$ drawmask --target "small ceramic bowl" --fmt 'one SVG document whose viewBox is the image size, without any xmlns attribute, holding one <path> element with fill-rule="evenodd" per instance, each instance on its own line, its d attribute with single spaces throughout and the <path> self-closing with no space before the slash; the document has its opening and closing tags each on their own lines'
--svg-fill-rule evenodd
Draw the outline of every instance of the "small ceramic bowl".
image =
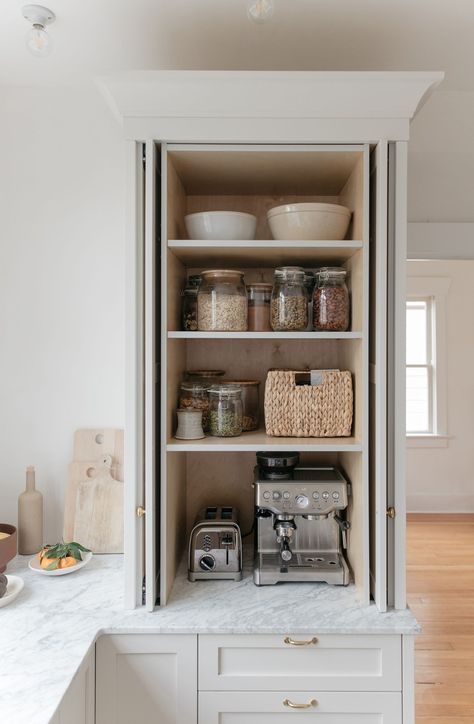
<svg viewBox="0 0 474 724">
<path fill-rule="evenodd" d="M 6 569 L 8 562 L 16 556 L 17 552 L 17 529 L 14 525 L 0 523 L 0 532 L 8 534 L 8 537 L 0 539 L 0 574 L 3 573 Z"/>
</svg>

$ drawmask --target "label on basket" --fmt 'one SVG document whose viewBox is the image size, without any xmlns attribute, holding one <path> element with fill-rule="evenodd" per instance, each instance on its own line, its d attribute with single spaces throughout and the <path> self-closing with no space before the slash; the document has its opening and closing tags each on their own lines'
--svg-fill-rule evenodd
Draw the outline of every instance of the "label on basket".
<svg viewBox="0 0 474 724">
<path fill-rule="evenodd" d="M 340 370 L 329 369 L 331 370 L 310 370 L 306 372 L 295 372 L 295 385 L 300 386 L 306 385 L 317 386 L 324 384 L 324 372 L 337 372 Z"/>
</svg>

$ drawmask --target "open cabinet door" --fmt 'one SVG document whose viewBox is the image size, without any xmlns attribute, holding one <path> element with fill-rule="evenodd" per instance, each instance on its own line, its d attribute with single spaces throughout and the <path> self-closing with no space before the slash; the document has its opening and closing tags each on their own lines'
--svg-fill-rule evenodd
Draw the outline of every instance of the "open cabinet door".
<svg viewBox="0 0 474 724">
<path fill-rule="evenodd" d="M 157 307 L 158 296 L 156 286 L 159 276 L 158 272 L 161 230 L 160 219 L 161 195 L 159 151 L 154 141 L 148 141 L 145 146 L 145 241 L 144 264 L 144 344 L 145 354 L 144 377 L 145 419 L 144 452 L 145 456 L 144 474 L 145 480 L 145 602 L 147 611 L 152 611 L 156 605 L 159 574 L 159 525 L 160 515 L 157 507 L 159 499 L 157 488 L 158 484 L 156 447 L 159 440 L 159 421 L 157 415 L 157 409 L 159 405 L 158 370 L 159 365 L 158 352 L 160 321 L 160 311 Z"/>
<path fill-rule="evenodd" d="M 406 400 L 406 273 L 407 245 L 407 142 L 389 143 L 389 153 L 388 262 L 388 344 L 387 387 L 388 391 L 387 410 L 388 432 L 387 463 L 387 508 L 392 514 L 387 520 L 387 564 L 388 604 L 398 609 L 406 608 L 406 420 L 405 416 Z"/>
<path fill-rule="evenodd" d="M 125 430 L 124 489 L 124 600 L 126 609 L 143 605 L 143 590 L 145 571 L 144 519 L 141 513 L 145 509 L 144 468 L 144 315 L 143 293 L 144 275 L 145 222 L 144 213 L 145 191 L 145 144 L 130 141 L 127 146 L 128 179 L 127 202 L 126 253 L 127 285 L 126 312 L 126 426 Z"/>
<path fill-rule="evenodd" d="M 387 608 L 387 436 L 387 274 L 388 174 L 388 144 L 384 141 L 380 141 L 371 153 L 370 204 L 370 295 L 371 302 L 369 312 L 370 334 L 369 356 L 370 408 L 370 445 L 369 468 L 370 500 L 370 529 L 371 533 L 370 546 L 371 594 L 379 610 L 384 612 Z"/>
</svg>

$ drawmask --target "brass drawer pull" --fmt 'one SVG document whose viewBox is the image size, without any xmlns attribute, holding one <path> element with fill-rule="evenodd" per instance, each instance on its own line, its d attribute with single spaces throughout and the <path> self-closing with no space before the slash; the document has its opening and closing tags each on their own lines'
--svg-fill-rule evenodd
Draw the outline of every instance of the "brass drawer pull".
<svg viewBox="0 0 474 724">
<path fill-rule="evenodd" d="M 318 701 L 315 699 L 310 700 L 310 702 L 301 704 L 295 703 L 290 700 L 286 698 L 286 699 L 283 700 L 283 705 L 293 709 L 307 709 L 318 706 Z"/>
<path fill-rule="evenodd" d="M 294 640 L 288 636 L 284 638 L 284 643 L 289 645 L 298 646 L 305 646 L 314 645 L 318 643 L 318 638 L 314 637 L 308 640 L 298 641 L 299 640 Z"/>
</svg>

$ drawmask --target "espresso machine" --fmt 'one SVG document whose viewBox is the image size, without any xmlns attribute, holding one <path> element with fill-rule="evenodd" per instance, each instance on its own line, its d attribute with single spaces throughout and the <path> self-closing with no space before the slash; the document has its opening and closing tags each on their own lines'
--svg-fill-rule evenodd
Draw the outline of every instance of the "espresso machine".
<svg viewBox="0 0 474 724">
<path fill-rule="evenodd" d="M 350 524 L 345 517 L 351 485 L 336 468 L 331 466 L 305 467 L 299 465 L 299 453 L 263 453 L 257 453 L 257 465 L 254 471 L 255 509 L 255 536 L 254 581 L 256 585 L 266 585 L 281 582 L 302 582 L 315 581 L 346 586 L 350 580 L 350 574 L 344 551 L 347 547 L 347 534 Z"/>
</svg>

